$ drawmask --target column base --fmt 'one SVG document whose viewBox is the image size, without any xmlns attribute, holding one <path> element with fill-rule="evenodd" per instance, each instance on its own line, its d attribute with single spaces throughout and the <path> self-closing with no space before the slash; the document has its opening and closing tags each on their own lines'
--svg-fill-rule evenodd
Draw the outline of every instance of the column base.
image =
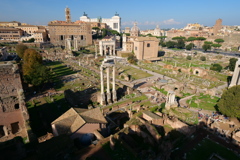
<svg viewBox="0 0 240 160">
<path fill-rule="evenodd" d="M 107 93 L 107 100 L 108 104 L 112 103 L 111 97 L 111 93 Z"/>
<path fill-rule="evenodd" d="M 106 105 L 106 103 L 105 94 L 103 93 L 101 93 L 101 105 Z"/>
<path fill-rule="evenodd" d="M 112 91 L 112 96 L 113 102 L 116 102 L 117 100 L 117 96 L 116 91 Z"/>
</svg>

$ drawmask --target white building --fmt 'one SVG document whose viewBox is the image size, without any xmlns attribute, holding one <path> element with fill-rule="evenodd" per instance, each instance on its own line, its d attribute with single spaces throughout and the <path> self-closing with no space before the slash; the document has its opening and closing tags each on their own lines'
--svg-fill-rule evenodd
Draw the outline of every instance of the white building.
<svg viewBox="0 0 240 160">
<path fill-rule="evenodd" d="M 115 30 L 119 32 L 120 34 L 121 28 L 121 16 L 120 18 L 119 14 L 116 13 L 114 17 L 113 15 L 113 17 L 109 19 L 105 18 L 89 18 L 85 12 L 84 12 L 83 16 L 80 17 L 80 20 L 86 22 L 95 22 L 106 23 L 109 29 Z"/>
</svg>

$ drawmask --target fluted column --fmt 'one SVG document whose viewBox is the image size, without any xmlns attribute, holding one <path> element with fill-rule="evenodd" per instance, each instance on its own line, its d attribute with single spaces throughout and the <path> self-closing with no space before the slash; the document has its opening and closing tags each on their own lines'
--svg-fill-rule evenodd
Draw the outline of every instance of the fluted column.
<svg viewBox="0 0 240 160">
<path fill-rule="evenodd" d="M 114 57 L 116 54 L 115 49 L 115 45 L 113 45 L 113 53 Z"/>
<path fill-rule="evenodd" d="M 107 51 L 106 46 L 105 44 L 104 46 L 104 55 L 106 56 Z"/>
<path fill-rule="evenodd" d="M 114 103 L 116 100 L 117 102 L 117 97 L 115 83 L 115 66 L 113 66 L 112 77 L 113 75 L 112 82 L 112 95 Z"/>
<path fill-rule="evenodd" d="M 112 55 L 112 46 L 110 46 L 109 49 L 109 55 Z"/>
<path fill-rule="evenodd" d="M 110 103 L 111 103 L 111 99 L 110 86 L 110 69 L 111 68 L 107 67 L 107 102 Z"/>
<path fill-rule="evenodd" d="M 103 72 L 103 68 L 101 65 L 100 69 L 100 73 L 101 83 L 101 105 L 105 105 L 106 104 L 105 99 L 104 86 L 104 81 Z"/>
<path fill-rule="evenodd" d="M 99 45 L 100 55 L 103 56 L 103 47 L 100 43 Z"/>
</svg>

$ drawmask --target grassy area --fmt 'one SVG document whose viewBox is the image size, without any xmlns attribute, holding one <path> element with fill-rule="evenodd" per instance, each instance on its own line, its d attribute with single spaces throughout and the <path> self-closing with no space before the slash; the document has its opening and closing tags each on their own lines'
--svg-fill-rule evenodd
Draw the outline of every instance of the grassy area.
<svg viewBox="0 0 240 160">
<path fill-rule="evenodd" d="M 159 91 L 165 95 L 167 95 L 168 92 L 163 89 L 165 88 L 159 89 L 156 87 L 151 87 L 153 88 L 158 91 Z"/>
<path fill-rule="evenodd" d="M 55 95 L 50 98 L 48 97 L 41 98 L 30 102 L 31 101 L 26 102 L 27 106 L 30 117 L 30 125 L 32 129 L 33 133 L 34 133 L 39 137 L 45 134 L 51 130 L 51 126 L 50 125 L 52 121 L 53 121 L 69 109 L 68 104 L 65 100 L 64 98 L 64 94 L 57 94 L 59 95 Z M 47 127 L 46 125 L 47 123 Z"/>
<path fill-rule="evenodd" d="M 187 154 L 187 160 L 202 160 L 209 159 L 212 154 L 214 153 L 220 156 L 225 159 L 234 160 L 240 160 L 240 157 L 239 157 L 231 151 L 227 149 L 227 148 L 212 141 L 208 139 L 205 139 L 202 141 L 189 152 Z"/>
<path fill-rule="evenodd" d="M 130 66 L 123 66 L 124 73 L 129 74 L 127 75 L 131 75 L 131 79 L 133 80 L 140 79 L 152 76 L 152 75 L 141 70 L 134 68 Z"/>
<path fill-rule="evenodd" d="M 177 107 L 179 108 L 172 108 L 168 111 L 169 115 L 170 115 L 174 116 L 178 118 L 182 121 L 187 123 L 191 125 L 196 124 L 198 124 L 198 116 L 196 112 L 190 111 L 184 108 Z"/>
<path fill-rule="evenodd" d="M 46 65 L 51 68 L 53 69 L 51 70 L 55 73 L 54 76 L 54 77 L 56 81 L 59 77 L 68 75 L 77 73 L 77 72 L 72 70 L 65 65 L 61 62 L 51 62 Z"/>
<path fill-rule="evenodd" d="M 216 111 L 215 106 L 217 103 L 219 99 L 219 98 L 214 96 L 212 97 L 209 95 L 200 94 L 200 96 L 193 96 L 191 99 L 187 100 L 187 103 L 190 104 L 191 107 L 196 108 L 200 108 L 205 110 Z"/>
</svg>

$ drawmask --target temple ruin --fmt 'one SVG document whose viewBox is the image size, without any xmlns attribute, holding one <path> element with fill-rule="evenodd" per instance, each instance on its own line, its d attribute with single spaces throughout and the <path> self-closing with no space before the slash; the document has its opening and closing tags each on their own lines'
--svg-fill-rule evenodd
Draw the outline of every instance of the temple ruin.
<svg viewBox="0 0 240 160">
<path fill-rule="evenodd" d="M 107 103 L 111 103 L 117 101 L 117 97 L 115 85 L 115 62 L 114 58 L 107 58 L 109 57 L 105 58 L 100 67 L 101 86 L 101 96 L 100 101 L 101 105 L 105 105 L 107 101 Z M 106 69 L 107 75 L 106 73 L 107 83 L 107 92 L 105 97 L 104 88 L 104 75 L 103 70 Z M 112 94 L 111 96 L 110 87 L 110 68 L 112 71 Z"/>
</svg>

